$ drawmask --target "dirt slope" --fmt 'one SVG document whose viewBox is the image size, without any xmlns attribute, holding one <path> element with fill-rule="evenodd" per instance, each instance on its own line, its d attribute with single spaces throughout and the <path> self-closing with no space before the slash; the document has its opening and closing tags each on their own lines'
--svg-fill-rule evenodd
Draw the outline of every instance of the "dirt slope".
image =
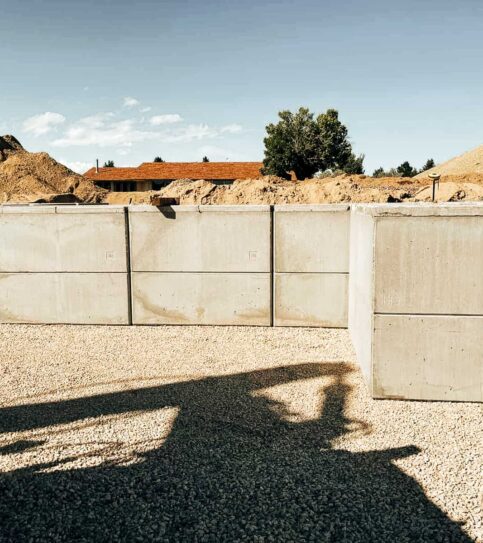
<svg viewBox="0 0 483 543">
<path fill-rule="evenodd" d="M 31 202 L 39 200 L 50 201 L 60 194 L 70 194 L 70 201 L 89 202 L 99 202 L 107 192 L 97 187 L 90 181 L 61 164 L 45 153 L 30 153 L 23 148 L 16 138 L 7 135 L 0 138 L 0 202 Z"/>
<path fill-rule="evenodd" d="M 453 158 L 422 173 L 417 175 L 415 179 L 425 179 L 432 173 L 436 173 L 440 175 L 442 180 L 454 181 L 483 182 L 483 145 L 480 146 L 458 156 Z"/>
</svg>

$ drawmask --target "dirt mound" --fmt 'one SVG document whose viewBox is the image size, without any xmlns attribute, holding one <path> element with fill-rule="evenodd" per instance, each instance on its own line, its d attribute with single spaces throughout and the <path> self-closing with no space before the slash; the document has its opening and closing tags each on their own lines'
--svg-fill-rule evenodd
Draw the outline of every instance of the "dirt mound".
<svg viewBox="0 0 483 543">
<path fill-rule="evenodd" d="M 1 162 L 7 159 L 9 155 L 17 152 L 24 151 L 23 147 L 20 143 L 14 136 L 10 135 L 5 135 L 0 137 L 0 162 Z"/>
<path fill-rule="evenodd" d="M 289 181 L 275 177 L 265 177 L 258 179 L 247 179 L 236 181 L 231 185 L 217 185 L 208 181 L 191 181 L 185 179 L 174 181 L 160 191 L 136 192 L 118 192 L 108 193 L 104 201 L 110 204 L 149 204 L 155 195 L 180 199 L 180 204 L 234 204 L 329 204 L 355 202 L 372 202 L 377 203 L 430 201 L 432 196 L 431 184 L 424 180 L 402 177 L 388 177 L 375 179 L 364 175 L 344 175 L 319 179 L 308 179 L 304 181 Z M 436 193 L 436 201 L 445 202 L 464 200 L 483 200 L 483 183 L 442 183 Z"/>
<path fill-rule="evenodd" d="M 430 174 L 440 174 L 442 180 L 454 181 L 479 182 L 483 182 L 483 145 L 480 146 L 445 162 L 417 175 L 415 179 L 421 179 L 428 178 Z"/>
<path fill-rule="evenodd" d="M 483 185 L 474 183 L 465 183 L 445 182 L 436 187 L 436 201 L 441 202 L 452 202 L 465 200 L 474 201 L 483 201 Z M 416 193 L 414 199 L 416 201 L 431 201 L 432 197 L 432 186 L 426 186 Z"/>
<path fill-rule="evenodd" d="M 97 187 L 90 181 L 56 161 L 46 153 L 32 153 L 25 151 L 19 142 L 12 136 L 5 136 L 0 138 L 0 202 L 33 202 L 41 199 L 45 201 L 52 201 L 52 195 L 73 194 L 75 201 L 93 203 L 101 201 L 105 195 L 106 191 Z"/>
<path fill-rule="evenodd" d="M 362 175 L 343 175 L 341 176 L 301 181 L 289 181 L 271 176 L 252 180 L 239 180 L 230 185 L 217 185 L 208 181 L 176 180 L 160 191 L 121 193 L 109 193 L 104 201 L 111 204 L 149 204 L 155 194 L 164 197 L 179 198 L 181 204 L 272 204 L 304 204 L 366 202 L 380 203 L 410 201 L 431 201 L 431 185 L 425 180 L 417 180 L 413 178 L 373 178 Z M 437 201 L 483 200 L 483 184 L 457 183 L 442 183 L 437 192 Z"/>
</svg>

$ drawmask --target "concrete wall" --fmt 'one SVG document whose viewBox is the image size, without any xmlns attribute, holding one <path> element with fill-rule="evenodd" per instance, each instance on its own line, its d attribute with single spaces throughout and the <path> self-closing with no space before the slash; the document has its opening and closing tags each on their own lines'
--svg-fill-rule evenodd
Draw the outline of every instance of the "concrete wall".
<svg viewBox="0 0 483 543">
<path fill-rule="evenodd" d="M 351 227 L 350 310 L 349 327 L 357 355 L 374 397 L 413 399 L 483 401 L 483 204 L 470 204 L 426 205 L 357 205 L 352 208 Z"/>
<path fill-rule="evenodd" d="M 271 216 L 269 206 L 246 206 L 175 206 L 168 208 L 155 208 L 151 206 L 133 206 L 129 208 L 132 281 L 133 324 L 186 324 L 271 325 Z"/>
<path fill-rule="evenodd" d="M 284 205 L 274 206 L 274 325 L 279 326 L 302 326 L 347 327 L 349 255 L 349 232 L 350 214 L 348 205 Z"/>
<path fill-rule="evenodd" d="M 0 322 L 71 323 L 100 324 L 128 324 L 128 288 L 125 217 L 123 208 L 114 206 L 32 206 L 0 206 Z"/>
</svg>

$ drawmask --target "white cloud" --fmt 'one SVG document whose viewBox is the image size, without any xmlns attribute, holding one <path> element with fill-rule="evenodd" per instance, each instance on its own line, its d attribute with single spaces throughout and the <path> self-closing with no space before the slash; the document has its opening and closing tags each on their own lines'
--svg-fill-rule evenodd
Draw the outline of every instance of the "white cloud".
<svg viewBox="0 0 483 543">
<path fill-rule="evenodd" d="M 49 133 L 59 125 L 65 122 L 66 118 L 62 114 L 51 112 L 47 112 L 30 117 L 25 120 L 22 126 L 24 132 L 33 134 L 37 136 Z"/>
<path fill-rule="evenodd" d="M 150 122 L 150 124 L 156 126 L 166 124 L 172 124 L 177 123 L 182 121 L 182 117 L 178 114 L 166 114 L 162 115 L 159 115 L 151 117 Z"/>
<path fill-rule="evenodd" d="M 53 141 L 52 145 L 59 147 L 84 146 L 93 145 L 103 147 L 116 146 L 129 147 L 134 143 L 159 138 L 159 133 L 141 130 L 135 127 L 135 121 L 131 119 L 119 121 L 112 121 L 113 113 L 107 113 L 90 116 L 82 119 L 68 127 L 62 137 Z"/>
<path fill-rule="evenodd" d="M 152 108 L 149 106 L 147 106 L 140 109 L 140 111 L 141 113 L 145 113 L 151 111 Z"/>
<path fill-rule="evenodd" d="M 61 159 L 59 159 L 59 162 L 63 164 L 75 172 L 83 174 L 84 173 L 89 169 L 95 165 L 95 164 L 87 162 L 79 161 L 72 161 Z"/>
<path fill-rule="evenodd" d="M 232 124 L 227 125 L 223 126 L 220 130 L 220 133 L 232 133 L 230 134 L 238 133 L 242 131 L 242 126 L 238 124 L 234 123 Z"/>
<path fill-rule="evenodd" d="M 198 154 L 201 156 L 206 156 L 212 161 L 238 161 L 242 159 L 238 154 L 228 149 L 222 147 L 211 145 L 205 145 L 198 148 Z"/>
<path fill-rule="evenodd" d="M 226 134 L 233 134 L 238 132 L 243 128 L 239 125 L 233 124 L 215 128 L 205 123 L 195 124 L 179 124 L 183 120 L 179 114 L 167 114 L 152 117 L 148 122 L 153 128 L 147 128 L 144 118 L 117 120 L 115 113 L 109 112 L 85 117 L 67 126 L 63 133 L 52 142 L 52 146 L 64 148 L 75 146 L 81 146 L 116 147 L 117 151 L 121 148 L 127 149 L 137 143 L 149 141 L 156 141 L 162 143 L 186 143 L 217 138 Z"/>
<path fill-rule="evenodd" d="M 123 106 L 129 108 L 140 105 L 140 102 L 136 99 L 132 97 L 125 97 L 123 101 Z"/>
</svg>

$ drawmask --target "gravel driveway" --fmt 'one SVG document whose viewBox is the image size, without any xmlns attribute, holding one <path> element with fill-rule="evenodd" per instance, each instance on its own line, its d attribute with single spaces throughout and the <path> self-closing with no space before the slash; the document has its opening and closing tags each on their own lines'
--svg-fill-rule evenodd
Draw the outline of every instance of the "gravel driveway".
<svg viewBox="0 0 483 543">
<path fill-rule="evenodd" d="M 346 330 L 219 327 L 117 327 L 0 325 L 0 541 L 117 541 L 378 542 L 470 542 L 482 537 L 481 508 L 482 406 L 478 404 L 424 402 L 374 401 L 368 395 L 355 362 Z"/>
</svg>

